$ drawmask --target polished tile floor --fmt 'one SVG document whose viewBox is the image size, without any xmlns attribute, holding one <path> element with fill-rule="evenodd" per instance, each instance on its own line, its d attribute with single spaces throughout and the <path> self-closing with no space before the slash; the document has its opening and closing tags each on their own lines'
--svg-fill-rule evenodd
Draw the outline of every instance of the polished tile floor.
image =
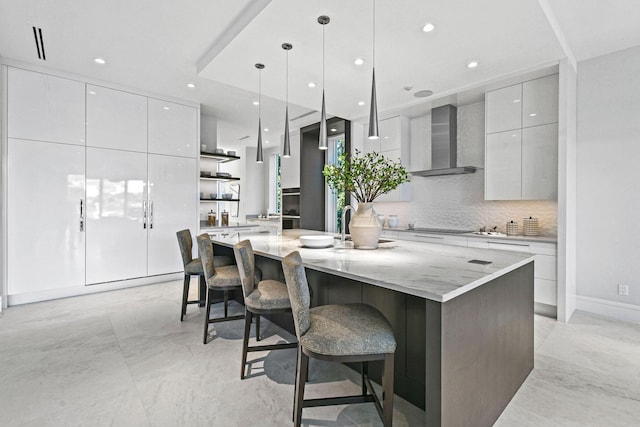
<svg viewBox="0 0 640 427">
<path fill-rule="evenodd" d="M 296 352 L 289 350 L 252 354 L 253 363 L 250 378 L 239 380 L 242 320 L 212 325 L 210 343 L 202 345 L 202 311 L 190 305 L 185 322 L 179 322 L 180 281 L 149 286 L 13 307 L 0 314 L 0 426 L 290 426 Z M 496 426 L 640 426 L 640 326 L 577 313 L 570 324 L 561 324 L 543 317 L 536 317 L 536 367 L 498 421 Z M 380 426 L 373 404 L 304 409 L 304 426 Z M 308 397 L 332 393 L 356 393 L 359 389 L 358 374 L 340 365 L 312 361 Z M 423 426 L 423 412 L 398 398 L 394 413 L 394 426 Z M 262 327 L 266 343 L 291 338 L 287 333 L 265 321 Z"/>
</svg>

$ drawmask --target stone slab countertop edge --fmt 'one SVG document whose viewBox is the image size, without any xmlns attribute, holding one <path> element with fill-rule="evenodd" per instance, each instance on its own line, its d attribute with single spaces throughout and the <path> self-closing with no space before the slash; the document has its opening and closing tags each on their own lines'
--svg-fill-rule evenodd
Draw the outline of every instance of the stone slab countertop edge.
<svg viewBox="0 0 640 427">
<path fill-rule="evenodd" d="M 232 236 L 213 238 L 214 242 L 229 247 L 242 240 L 247 239 L 251 241 L 255 253 L 276 260 L 280 260 L 292 251 L 299 251 L 306 268 L 312 269 L 439 302 L 446 302 L 526 264 L 533 261 L 533 254 L 452 246 L 432 243 L 407 241 L 401 239 L 381 244 L 377 250 L 355 250 L 351 242 L 342 242 L 337 238 L 333 247 L 320 249 L 302 248 L 298 237 L 302 235 L 318 234 L 335 236 L 334 234 L 316 231 L 295 229 L 296 230 L 284 230 L 280 233 L 240 232 Z M 470 260 L 491 261 L 488 265 L 472 264 Z"/>
<path fill-rule="evenodd" d="M 557 244 L 557 236 L 551 236 L 541 235 L 535 236 L 513 235 L 484 235 L 473 233 L 436 233 L 424 231 L 399 228 L 384 228 L 383 231 L 396 231 L 404 233 L 429 234 L 430 235 L 447 235 L 469 237 L 491 240 L 495 239 L 497 240 L 530 242 L 545 243 L 550 243 Z"/>
</svg>

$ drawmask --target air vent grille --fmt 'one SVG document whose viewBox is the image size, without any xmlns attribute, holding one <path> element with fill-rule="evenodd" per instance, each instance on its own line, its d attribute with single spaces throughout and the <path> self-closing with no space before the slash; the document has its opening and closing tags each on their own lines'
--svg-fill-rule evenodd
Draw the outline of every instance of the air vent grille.
<svg viewBox="0 0 640 427">
<path fill-rule="evenodd" d="M 41 28 L 36 28 L 34 25 L 32 28 L 33 30 L 34 38 L 36 46 L 38 58 L 42 60 L 46 60 L 46 56 L 45 51 L 43 39 L 42 30 Z"/>
</svg>

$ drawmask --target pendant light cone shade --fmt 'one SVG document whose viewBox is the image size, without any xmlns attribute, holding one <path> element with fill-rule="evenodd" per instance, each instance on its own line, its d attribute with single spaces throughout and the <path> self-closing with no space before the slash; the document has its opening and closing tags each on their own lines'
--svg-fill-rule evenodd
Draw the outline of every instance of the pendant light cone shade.
<svg viewBox="0 0 640 427">
<path fill-rule="evenodd" d="M 321 115 L 320 122 L 319 143 L 318 148 L 322 150 L 328 150 L 327 130 L 326 119 L 325 94 L 325 44 L 324 29 L 326 25 L 330 22 L 330 17 L 323 15 L 317 18 L 318 23 L 323 26 L 322 49 L 322 88 L 323 86 L 322 98 Z"/>
<path fill-rule="evenodd" d="M 291 156 L 290 141 L 289 121 L 288 106 L 286 107 L 285 118 L 285 131 L 284 138 L 283 157 L 287 158 Z"/>
<path fill-rule="evenodd" d="M 261 119 L 259 119 L 258 128 L 257 149 L 257 155 L 256 162 L 259 163 L 263 163 L 263 155 L 262 136 Z"/>
<path fill-rule="evenodd" d="M 378 123 L 377 102 L 376 90 L 375 75 L 375 69 L 374 67 L 372 78 L 371 100 L 370 107 L 368 139 L 378 139 L 379 137 Z"/>
<path fill-rule="evenodd" d="M 261 109 L 262 105 L 261 98 L 261 71 L 265 68 L 264 64 L 258 63 L 254 65 L 259 71 L 259 98 L 258 102 L 259 110 L 258 135 L 257 142 L 257 152 L 256 163 L 263 163 L 263 154 L 262 137 L 261 114 Z"/>
<path fill-rule="evenodd" d="M 286 52 L 286 99 L 285 120 L 284 141 L 283 148 L 283 152 L 282 156 L 286 158 L 291 157 L 290 138 L 289 124 L 288 103 L 288 88 L 289 82 L 288 73 L 289 69 L 288 58 L 289 52 L 293 47 L 290 43 L 285 43 L 281 46 Z"/>
<path fill-rule="evenodd" d="M 370 111 L 369 120 L 368 139 L 378 139 L 379 137 L 378 123 L 377 104 L 376 86 L 375 75 L 375 25 L 376 21 L 375 6 L 375 0 L 373 0 L 373 52 L 372 85 L 371 94 Z"/>
<path fill-rule="evenodd" d="M 328 149 L 327 132 L 326 117 L 325 98 L 324 89 L 323 91 L 322 99 L 321 116 L 320 122 L 319 143 L 319 149 L 324 150 Z"/>
</svg>

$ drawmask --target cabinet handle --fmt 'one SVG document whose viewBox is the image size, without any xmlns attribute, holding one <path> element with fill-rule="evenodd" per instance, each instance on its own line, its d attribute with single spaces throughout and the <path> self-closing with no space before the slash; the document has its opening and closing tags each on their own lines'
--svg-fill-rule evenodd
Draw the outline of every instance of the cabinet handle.
<svg viewBox="0 0 640 427">
<path fill-rule="evenodd" d="M 80 207 L 79 226 L 79 230 L 80 232 L 84 232 L 84 199 L 80 199 Z"/>
<path fill-rule="evenodd" d="M 152 199 L 149 203 L 150 211 L 150 213 L 149 218 L 150 216 L 149 224 L 149 228 L 152 229 L 153 229 L 153 202 Z"/>
<path fill-rule="evenodd" d="M 529 244 L 522 244 L 516 243 L 502 242 L 490 241 L 487 243 L 491 244 L 508 245 L 512 246 L 529 247 Z"/>
<path fill-rule="evenodd" d="M 146 229 L 147 227 L 147 202 L 145 199 L 143 202 L 143 228 Z"/>
</svg>

